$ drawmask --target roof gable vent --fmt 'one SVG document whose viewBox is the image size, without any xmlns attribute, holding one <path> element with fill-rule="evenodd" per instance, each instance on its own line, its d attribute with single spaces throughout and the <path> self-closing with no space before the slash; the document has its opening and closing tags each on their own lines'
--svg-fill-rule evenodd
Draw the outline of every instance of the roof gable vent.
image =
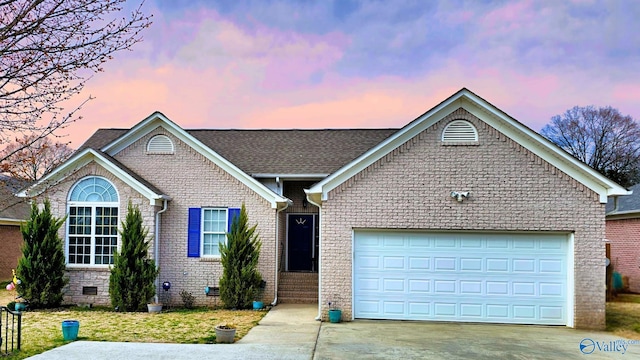
<svg viewBox="0 0 640 360">
<path fill-rule="evenodd" d="M 173 143 L 169 137 L 165 135 L 156 135 L 150 139 L 147 145 L 147 153 L 154 154 L 174 154 L 174 147 Z"/>
<path fill-rule="evenodd" d="M 467 121 L 463 120 L 455 120 L 448 124 L 443 131 L 442 136 L 442 141 L 446 143 L 474 142 L 478 142 L 478 134 L 476 129 L 473 124 Z"/>
</svg>

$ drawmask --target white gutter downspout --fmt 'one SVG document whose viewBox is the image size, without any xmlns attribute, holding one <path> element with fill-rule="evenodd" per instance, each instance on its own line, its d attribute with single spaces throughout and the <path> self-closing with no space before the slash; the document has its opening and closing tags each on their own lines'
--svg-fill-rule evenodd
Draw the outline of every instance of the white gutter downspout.
<svg viewBox="0 0 640 360">
<path fill-rule="evenodd" d="M 289 207 L 289 202 L 286 202 L 284 208 L 276 210 L 275 220 L 276 224 L 275 229 L 275 274 L 274 295 L 274 299 L 271 304 L 271 306 L 277 305 L 278 297 L 278 286 L 279 264 L 279 257 L 278 259 L 280 241 L 279 236 L 279 214 L 283 211 Z"/>
<path fill-rule="evenodd" d="M 319 208 L 318 219 L 319 222 L 318 227 L 320 229 L 318 239 L 319 242 L 318 247 L 318 300 L 318 314 L 315 320 L 320 321 L 322 320 L 322 299 L 321 295 L 322 281 L 321 271 L 322 267 L 322 243 L 323 245 L 322 236 L 322 229 L 321 225 L 322 221 L 321 208 L 321 203 L 314 202 L 309 193 L 305 190 L 307 201 L 313 205 L 317 206 Z"/>
<path fill-rule="evenodd" d="M 161 219 L 160 215 L 167 210 L 167 200 L 163 198 L 163 208 L 156 213 L 155 223 L 154 244 L 154 258 L 157 269 L 160 265 L 159 256 L 159 241 L 160 223 L 160 219 Z M 155 281 L 156 289 L 156 293 L 154 297 L 154 303 L 158 303 L 159 280 L 159 273 Z"/>
</svg>

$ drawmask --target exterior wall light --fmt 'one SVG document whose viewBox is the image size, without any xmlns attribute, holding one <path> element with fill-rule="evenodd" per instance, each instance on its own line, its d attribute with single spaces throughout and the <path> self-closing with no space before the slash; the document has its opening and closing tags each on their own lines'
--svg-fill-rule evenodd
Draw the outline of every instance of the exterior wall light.
<svg viewBox="0 0 640 360">
<path fill-rule="evenodd" d="M 464 199 L 469 197 L 470 195 L 468 191 L 466 192 L 452 191 L 450 194 L 451 197 L 456 199 L 458 202 L 462 202 Z"/>
</svg>

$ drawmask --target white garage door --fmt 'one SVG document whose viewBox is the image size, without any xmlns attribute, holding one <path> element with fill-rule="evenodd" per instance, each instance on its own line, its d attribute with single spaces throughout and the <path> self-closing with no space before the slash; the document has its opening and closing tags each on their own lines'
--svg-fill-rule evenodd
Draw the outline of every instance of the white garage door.
<svg viewBox="0 0 640 360">
<path fill-rule="evenodd" d="M 415 233 L 407 232 L 356 231 L 354 238 L 354 312 L 355 318 L 483 322 L 560 325 L 567 325 L 568 317 L 567 295 L 568 239 L 567 235 L 523 234 Z"/>
</svg>

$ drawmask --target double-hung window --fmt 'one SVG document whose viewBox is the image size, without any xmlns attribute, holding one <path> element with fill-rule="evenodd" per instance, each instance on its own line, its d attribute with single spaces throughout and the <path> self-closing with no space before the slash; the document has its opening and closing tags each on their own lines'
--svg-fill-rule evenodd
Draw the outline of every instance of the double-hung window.
<svg viewBox="0 0 640 360">
<path fill-rule="evenodd" d="M 227 209 L 203 208 L 202 211 L 202 247 L 201 252 L 202 256 L 220 256 L 219 243 L 226 243 L 227 219 Z"/>
<path fill-rule="evenodd" d="M 227 240 L 227 234 L 230 230 L 232 219 L 239 214 L 240 209 L 236 208 L 210 207 L 204 207 L 202 208 L 189 208 L 188 219 L 188 242 L 187 247 L 188 257 L 220 257 L 220 244 L 225 244 Z"/>
<path fill-rule="evenodd" d="M 67 235 L 66 243 L 68 265 L 99 266 L 113 265 L 113 257 L 118 247 L 119 199 L 115 187 L 106 179 L 92 176 L 83 179 L 76 184 L 69 195 L 68 206 Z"/>
</svg>

